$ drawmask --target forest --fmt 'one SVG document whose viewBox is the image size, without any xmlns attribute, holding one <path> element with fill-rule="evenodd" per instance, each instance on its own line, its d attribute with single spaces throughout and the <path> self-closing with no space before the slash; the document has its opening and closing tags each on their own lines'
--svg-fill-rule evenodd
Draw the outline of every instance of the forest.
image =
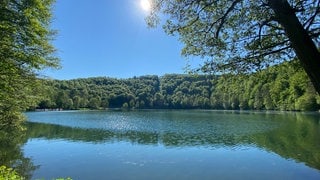
<svg viewBox="0 0 320 180">
<path fill-rule="evenodd" d="M 304 71 L 298 61 L 291 61 L 259 71 L 249 74 L 200 75 L 190 74 L 167 74 L 163 76 L 149 75 L 124 79 L 120 79 L 105 77 L 99 77 L 68 80 L 53 80 L 43 79 L 43 90 L 45 94 L 38 106 L 30 108 L 31 110 L 38 109 L 62 109 L 66 110 L 87 109 L 101 109 L 112 108 L 135 109 L 213 109 L 236 110 L 270 110 L 293 111 L 315 111 L 320 109 L 320 97 L 316 92 L 306 73 Z"/>
</svg>

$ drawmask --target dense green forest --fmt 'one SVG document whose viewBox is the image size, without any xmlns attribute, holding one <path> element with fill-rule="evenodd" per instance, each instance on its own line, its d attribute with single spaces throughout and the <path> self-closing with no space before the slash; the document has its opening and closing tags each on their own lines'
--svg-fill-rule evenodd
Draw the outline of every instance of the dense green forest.
<svg viewBox="0 0 320 180">
<path fill-rule="evenodd" d="M 298 63 L 296 61 L 272 67 L 249 75 L 190 75 L 168 74 L 160 77 L 153 75 L 121 79 L 102 77 L 68 80 L 44 80 L 46 95 L 38 106 L 33 108 L 46 109 L 77 109 L 84 108 L 95 109 L 114 108 L 159 109 L 163 108 L 182 109 L 231 109 L 254 110 L 294 110 L 311 111 L 320 109 L 320 98 L 317 94 L 306 74 Z"/>
</svg>

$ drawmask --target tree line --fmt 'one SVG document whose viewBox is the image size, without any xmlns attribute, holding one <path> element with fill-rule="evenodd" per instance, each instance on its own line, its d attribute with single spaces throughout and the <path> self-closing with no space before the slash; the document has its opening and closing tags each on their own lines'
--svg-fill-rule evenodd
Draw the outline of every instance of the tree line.
<svg viewBox="0 0 320 180">
<path fill-rule="evenodd" d="M 206 109 L 245 110 L 269 110 L 302 111 L 312 111 L 320 109 L 320 99 L 307 75 L 296 60 L 275 66 L 250 74 L 236 74 L 213 75 L 169 74 L 159 77 L 155 75 L 151 75 L 122 79 L 103 77 L 87 78 L 68 80 L 43 80 L 44 88 L 46 93 L 41 102 L 34 108 L 45 109 L 79 109 L 83 108 L 96 109 L 114 108 L 137 109 Z"/>
</svg>

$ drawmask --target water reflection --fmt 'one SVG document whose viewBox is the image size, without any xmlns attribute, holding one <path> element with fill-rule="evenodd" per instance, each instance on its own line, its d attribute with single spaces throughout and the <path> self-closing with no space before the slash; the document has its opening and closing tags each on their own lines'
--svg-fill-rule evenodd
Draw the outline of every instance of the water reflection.
<svg viewBox="0 0 320 180">
<path fill-rule="evenodd" d="M 320 121 L 319 116 L 306 115 L 298 113 L 295 113 L 293 118 L 286 118 L 285 121 L 287 121 L 281 128 L 268 132 L 254 135 L 253 138 L 256 144 L 266 149 L 276 153 L 287 159 L 293 159 L 297 161 L 302 162 L 311 167 L 318 169 L 320 169 L 320 128 L 319 123 Z"/>
<path fill-rule="evenodd" d="M 1 129 L 0 134 L 0 165 L 5 165 L 6 167 L 10 167 L 15 169 L 15 171 L 17 171 L 19 175 L 21 175 L 27 179 L 31 179 L 32 175 L 32 173 L 38 168 L 33 163 L 31 159 L 25 156 L 21 147 L 27 142 L 28 138 L 25 133 L 24 131 L 19 131 L 9 132 Z"/>
<path fill-rule="evenodd" d="M 92 127 L 85 128 L 78 124 L 72 124 L 72 120 L 68 119 L 69 126 L 66 126 L 62 120 L 58 120 L 62 125 L 49 124 L 38 122 L 28 122 L 28 138 L 61 139 L 71 141 L 80 141 L 93 143 L 120 142 L 129 142 L 135 144 L 151 145 L 156 146 L 160 144 L 168 148 L 179 148 L 189 146 L 195 147 L 199 146 L 209 148 L 228 148 L 233 149 L 248 146 L 256 146 L 278 154 L 287 159 L 294 159 L 295 161 L 302 162 L 309 166 L 320 170 L 320 138 L 319 115 L 315 114 L 311 114 L 291 113 L 278 115 L 274 113 L 269 114 L 261 113 L 254 115 L 247 113 L 239 115 L 238 113 L 228 113 L 228 118 L 223 118 L 224 113 L 214 113 L 194 112 L 190 113 L 182 112 L 154 112 L 150 113 L 132 112 L 121 114 L 121 118 L 117 117 L 113 117 L 113 114 L 106 116 L 99 114 L 99 118 L 95 119 L 94 123 L 100 124 L 101 129 L 96 124 Z M 117 127 L 115 119 L 118 118 L 120 124 L 127 124 L 121 128 Z M 97 119 L 103 119 L 102 123 Z"/>
</svg>

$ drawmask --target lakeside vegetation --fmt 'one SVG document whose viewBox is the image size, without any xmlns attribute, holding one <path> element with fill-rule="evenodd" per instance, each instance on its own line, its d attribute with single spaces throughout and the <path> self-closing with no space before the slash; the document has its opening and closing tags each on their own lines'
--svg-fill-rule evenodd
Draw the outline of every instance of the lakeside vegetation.
<svg viewBox="0 0 320 180">
<path fill-rule="evenodd" d="M 158 109 L 218 109 L 235 110 L 239 109 L 244 110 L 273 110 L 296 111 L 314 111 L 320 109 L 320 99 L 308 77 L 297 61 L 283 63 L 249 75 L 198 75 L 190 75 L 168 74 L 160 77 L 152 75 L 122 79 L 103 77 L 88 78 L 68 80 L 44 80 L 44 88 L 47 93 L 38 106 L 32 108 L 47 109 L 78 109 L 82 108 L 97 109 L 113 108 Z"/>
<path fill-rule="evenodd" d="M 14 132 L 18 132 L 23 130 L 22 124 L 24 120 L 22 112 L 32 105 L 36 105 L 39 101 L 40 85 L 38 78 L 38 72 L 47 68 L 55 68 L 59 67 L 59 60 L 55 55 L 56 49 L 51 43 L 56 32 L 50 26 L 52 19 L 52 6 L 55 0 L 48 0 L 44 1 L 36 0 L 24 0 L 18 1 L 8 0 L 4 0 L 0 2 L 0 46 L 0 107 L 0 134 L 9 134 Z M 0 165 L 2 164 L 0 160 Z"/>
<path fill-rule="evenodd" d="M 257 68 L 263 68 L 283 62 L 293 57 L 297 57 L 302 65 L 295 61 L 271 67 L 253 74 L 235 75 L 231 74 L 217 75 L 183 75 L 171 74 L 160 77 L 151 75 L 124 79 L 101 77 L 70 80 L 66 81 L 38 79 L 38 72 L 47 68 L 59 68 L 59 60 L 56 56 L 56 50 L 52 43 L 56 31 L 50 28 L 53 17 L 52 11 L 55 0 L 23 0 L 19 1 L 5 0 L 0 2 L 0 58 L 0 137 L 1 143 L 0 150 L 0 171 L 4 178 L 14 178 L 21 179 L 20 175 L 28 179 L 33 175 L 23 172 L 35 170 L 30 158 L 24 158 L 20 161 L 12 161 L 7 156 L 24 157 L 20 147 L 26 142 L 23 111 L 27 109 L 79 109 L 83 108 L 96 109 L 114 108 L 135 109 L 229 109 L 258 110 L 315 111 L 320 109 L 320 97 L 316 92 L 320 93 L 319 48 L 319 1 L 281 1 L 272 0 L 266 2 L 239 3 L 242 1 L 216 1 L 215 3 L 198 1 L 190 4 L 186 1 L 158 1 L 163 3 L 158 6 L 151 15 L 156 15 L 161 12 L 172 18 L 165 27 L 168 34 L 178 34 L 181 41 L 185 46 L 181 53 L 186 56 L 215 57 L 213 61 L 202 64 L 201 72 L 227 71 L 234 72 L 251 72 Z M 151 18 L 151 23 L 162 22 Z M 179 22 L 174 18 L 179 16 Z M 165 6 L 167 2 L 171 6 Z"/>
</svg>

